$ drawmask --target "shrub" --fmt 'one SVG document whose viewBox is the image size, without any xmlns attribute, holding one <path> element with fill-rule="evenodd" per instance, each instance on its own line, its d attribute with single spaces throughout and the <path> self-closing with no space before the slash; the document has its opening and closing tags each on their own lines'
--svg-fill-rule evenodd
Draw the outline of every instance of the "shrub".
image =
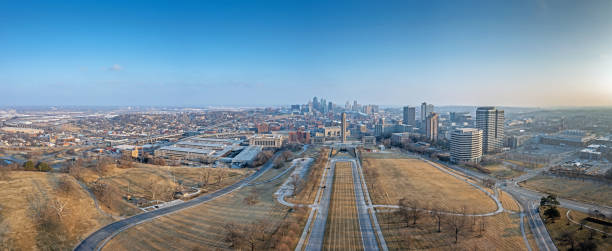
<svg viewBox="0 0 612 251">
<path fill-rule="evenodd" d="M 24 163 L 24 170 L 27 171 L 37 171 L 37 167 L 36 169 L 34 162 L 30 160 L 29 160 Z"/>
<path fill-rule="evenodd" d="M 44 162 L 40 162 L 36 167 L 37 170 L 43 172 L 47 172 L 51 171 L 51 167 L 46 163 Z"/>
</svg>

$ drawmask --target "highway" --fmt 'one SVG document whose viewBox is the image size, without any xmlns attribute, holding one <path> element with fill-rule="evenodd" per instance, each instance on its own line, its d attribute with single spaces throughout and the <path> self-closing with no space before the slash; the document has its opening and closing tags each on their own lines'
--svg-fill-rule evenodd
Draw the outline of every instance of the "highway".
<svg viewBox="0 0 612 251">
<path fill-rule="evenodd" d="M 277 152 L 266 164 L 257 171 L 251 175 L 229 186 L 214 192 L 188 201 L 183 203 L 140 214 L 109 224 L 90 235 L 78 244 L 74 250 L 78 251 L 93 250 L 101 250 L 106 243 L 116 235 L 129 228 L 145 222 L 189 208 L 207 202 L 225 195 L 244 187 L 270 169 L 273 165 L 273 161 L 279 156 L 281 152 Z"/>
</svg>

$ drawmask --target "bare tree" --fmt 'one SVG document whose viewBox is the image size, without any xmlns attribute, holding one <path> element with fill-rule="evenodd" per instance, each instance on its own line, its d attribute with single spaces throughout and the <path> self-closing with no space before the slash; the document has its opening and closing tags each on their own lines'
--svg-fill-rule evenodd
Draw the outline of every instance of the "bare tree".
<svg viewBox="0 0 612 251">
<path fill-rule="evenodd" d="M 68 214 L 68 206 L 67 208 L 68 203 L 63 201 L 59 199 L 54 199 L 50 205 L 49 205 L 59 220 L 61 221 L 66 214 Z"/>
<path fill-rule="evenodd" d="M 112 168 L 112 161 L 110 158 L 106 157 L 101 157 L 97 160 L 96 164 L 95 169 L 97 173 L 101 176 L 103 176 L 107 174 Z"/>
<path fill-rule="evenodd" d="M 480 217 L 479 232 L 479 236 L 481 236 L 482 238 L 484 231 L 485 233 L 486 223 L 486 219 L 487 221 L 486 217 Z"/>
<path fill-rule="evenodd" d="M 437 206 L 433 206 L 430 212 L 430 216 L 435 220 L 436 220 L 437 226 L 437 232 L 441 232 L 441 224 L 444 219 L 444 213 L 439 210 Z"/>
<path fill-rule="evenodd" d="M 298 187 L 301 183 L 301 180 L 298 174 L 293 174 L 289 180 L 289 186 L 290 184 L 293 188 L 294 192 L 294 195 L 296 190 L 297 192 Z"/>
<path fill-rule="evenodd" d="M 73 184 L 69 178 L 67 177 L 69 176 L 60 176 L 55 182 L 55 189 L 64 194 L 69 194 L 73 189 Z"/>
<path fill-rule="evenodd" d="M 399 204 L 400 208 L 400 212 L 405 218 L 407 223 L 412 222 L 412 225 L 416 225 L 418 219 L 422 216 L 422 212 L 417 201 L 411 201 L 407 199 L 409 198 L 402 198 L 404 199 L 400 199 Z"/>
<path fill-rule="evenodd" d="M 242 241 L 242 236 L 243 236 L 239 228 L 236 224 L 232 223 L 228 223 L 223 226 L 226 231 L 225 241 L 230 242 L 230 248 L 239 249 L 241 245 Z"/>
<path fill-rule="evenodd" d="M 209 184 L 210 172 L 211 172 L 209 168 L 201 168 L 200 172 L 198 174 L 199 181 L 200 185 L 200 187 L 206 186 Z"/>
<path fill-rule="evenodd" d="M 455 238 L 455 243 L 458 243 L 458 238 L 465 228 L 467 224 L 465 214 L 465 207 L 463 207 L 460 213 L 456 214 L 452 214 L 447 217 L 447 224 L 450 229 L 454 232 Z"/>
<path fill-rule="evenodd" d="M 218 174 L 217 179 L 217 186 L 218 184 L 219 186 L 225 177 L 225 172 L 222 172 Z"/>
<path fill-rule="evenodd" d="M 574 250 L 576 241 L 575 238 L 574 233 L 570 231 L 566 231 L 562 233 L 560 237 L 560 240 L 564 243 L 571 246 L 571 249 L 568 250 Z"/>
</svg>

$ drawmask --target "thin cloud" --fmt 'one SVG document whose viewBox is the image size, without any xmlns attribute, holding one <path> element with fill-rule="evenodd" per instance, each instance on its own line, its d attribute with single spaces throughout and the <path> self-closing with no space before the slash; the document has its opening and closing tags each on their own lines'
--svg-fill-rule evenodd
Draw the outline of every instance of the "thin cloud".
<svg viewBox="0 0 612 251">
<path fill-rule="evenodd" d="M 121 71 L 123 69 L 120 65 L 116 64 L 113 65 L 106 70 L 110 71 Z"/>
</svg>

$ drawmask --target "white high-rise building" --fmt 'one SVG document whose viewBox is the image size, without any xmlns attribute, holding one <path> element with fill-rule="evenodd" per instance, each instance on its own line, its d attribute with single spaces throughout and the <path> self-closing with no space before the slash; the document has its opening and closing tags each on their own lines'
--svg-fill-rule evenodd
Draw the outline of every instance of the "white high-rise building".
<svg viewBox="0 0 612 251">
<path fill-rule="evenodd" d="M 477 128 L 483 131 L 483 140 L 482 144 L 484 153 L 494 153 L 499 152 L 502 150 L 504 143 L 504 123 L 505 119 L 503 110 L 499 110 L 494 107 L 479 107 L 476 112 L 476 128 Z"/>
<path fill-rule="evenodd" d="M 451 161 L 457 163 L 462 162 L 466 162 L 477 163 L 481 161 L 483 150 L 482 140 L 483 136 L 483 131 L 479 129 L 473 128 L 457 128 L 451 132 L 450 147 L 450 153 Z"/>
</svg>

